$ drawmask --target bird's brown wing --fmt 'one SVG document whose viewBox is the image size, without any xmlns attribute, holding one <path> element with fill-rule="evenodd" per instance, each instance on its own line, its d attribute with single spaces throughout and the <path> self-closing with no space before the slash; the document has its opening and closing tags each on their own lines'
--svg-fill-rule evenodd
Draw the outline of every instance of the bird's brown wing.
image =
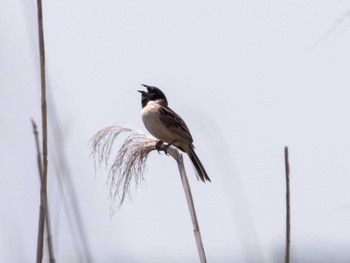
<svg viewBox="0 0 350 263">
<path fill-rule="evenodd" d="M 189 130 L 186 124 L 181 117 L 168 107 L 162 107 L 159 109 L 162 117 L 163 124 L 167 125 L 165 126 L 183 138 L 190 144 L 194 141 Z"/>
</svg>

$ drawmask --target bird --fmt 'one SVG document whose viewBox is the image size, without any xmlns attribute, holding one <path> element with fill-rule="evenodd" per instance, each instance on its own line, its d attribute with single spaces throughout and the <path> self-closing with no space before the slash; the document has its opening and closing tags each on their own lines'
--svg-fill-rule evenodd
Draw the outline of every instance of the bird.
<svg viewBox="0 0 350 263">
<path fill-rule="evenodd" d="M 161 142 L 167 143 L 166 148 L 173 144 L 175 146 L 180 150 L 188 155 L 195 169 L 197 179 L 204 182 L 211 181 L 202 163 L 196 154 L 192 136 L 186 124 L 182 118 L 170 108 L 168 106 L 168 101 L 164 93 L 157 87 L 142 84 L 140 85 L 144 86 L 148 91 L 138 90 L 141 94 L 141 103 L 142 107 L 141 114 L 143 123 L 148 131 Z"/>
</svg>

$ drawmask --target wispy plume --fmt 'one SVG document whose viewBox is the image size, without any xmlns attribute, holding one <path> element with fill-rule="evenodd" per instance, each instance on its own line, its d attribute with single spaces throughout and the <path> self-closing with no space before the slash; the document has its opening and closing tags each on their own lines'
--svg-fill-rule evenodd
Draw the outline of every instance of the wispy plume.
<svg viewBox="0 0 350 263">
<path fill-rule="evenodd" d="M 148 136 L 137 130 L 121 125 L 112 125 L 97 132 L 91 140 L 91 144 L 92 150 L 91 154 L 95 162 L 95 169 L 99 168 L 103 166 L 107 169 L 108 175 L 107 182 L 110 188 L 111 210 L 111 216 L 123 203 L 126 196 L 131 194 L 130 188 L 132 180 L 137 187 L 143 179 L 143 175 L 146 167 L 147 158 L 150 152 L 154 150 L 163 151 L 174 158 L 178 164 L 179 172 L 191 218 L 196 243 L 200 261 L 202 263 L 207 263 L 206 258 L 194 204 L 190 187 L 186 173 L 182 155 L 176 147 L 165 145 L 157 140 Z M 122 134 L 127 135 L 111 165 L 108 164 L 111 157 L 112 150 L 116 139 Z"/>
<path fill-rule="evenodd" d="M 136 187 L 142 182 L 146 166 L 146 161 L 150 152 L 156 149 L 157 140 L 150 137 L 138 130 L 121 125 L 116 124 L 105 128 L 96 133 L 91 140 L 91 146 L 92 150 L 91 155 L 94 160 L 95 169 L 100 168 L 105 168 L 108 173 L 107 182 L 110 188 L 109 196 L 111 200 L 111 214 L 115 213 L 115 209 L 120 207 L 125 200 L 126 195 L 127 196 L 131 197 L 130 187 L 133 181 Z M 122 135 L 126 135 L 126 138 L 119 149 L 115 158 L 113 160 L 111 157 L 112 150 L 115 145 L 115 140 Z M 114 161 L 109 165 L 111 159 Z"/>
</svg>

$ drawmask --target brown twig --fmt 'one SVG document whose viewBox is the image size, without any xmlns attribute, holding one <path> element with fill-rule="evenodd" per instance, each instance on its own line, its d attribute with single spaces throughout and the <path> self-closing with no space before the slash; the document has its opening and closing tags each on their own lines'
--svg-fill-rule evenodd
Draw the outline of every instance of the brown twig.
<svg viewBox="0 0 350 263">
<path fill-rule="evenodd" d="M 37 250 L 37 263 L 43 262 L 42 261 L 43 254 L 44 240 L 43 241 L 44 232 L 45 218 L 44 207 L 41 203 L 39 207 L 39 218 L 38 229 Z M 37 153 L 37 159 L 40 181 L 41 186 L 42 184 L 43 179 L 42 164 L 41 155 L 39 142 L 39 138 L 36 124 L 35 124 L 34 120 L 30 120 L 32 121 L 33 130 L 35 138 L 36 147 Z"/>
<path fill-rule="evenodd" d="M 286 146 L 284 150 L 285 164 L 286 184 L 286 238 L 285 257 L 285 263 L 289 263 L 290 261 L 290 253 L 291 233 L 291 228 L 290 209 L 290 173 L 289 158 L 288 147 Z"/>
<path fill-rule="evenodd" d="M 40 148 L 39 141 L 39 135 L 37 130 L 37 126 L 33 119 L 31 119 L 32 124 L 33 128 L 33 130 L 35 138 L 36 147 L 37 153 L 37 159 L 39 172 L 40 182 L 42 179 L 42 164 Z"/>
<path fill-rule="evenodd" d="M 47 165 L 44 163 L 47 162 L 47 144 L 44 138 L 47 137 L 46 120 L 46 111 L 45 90 L 45 66 L 44 45 L 43 34 L 42 11 L 42 5 L 41 0 L 37 0 L 38 25 L 39 43 L 40 65 L 41 87 L 41 91 L 42 99 L 41 97 L 42 117 L 43 140 L 42 142 L 44 153 L 44 160 L 41 165 L 42 167 L 41 185 L 40 194 L 40 216 L 39 220 L 37 256 L 37 263 L 41 263 L 43 258 L 44 237 L 45 213 L 45 205 L 46 183 Z"/>
<path fill-rule="evenodd" d="M 53 252 L 53 248 L 50 227 L 48 206 L 47 191 L 47 183 L 48 163 L 47 122 L 47 114 L 46 91 L 46 84 L 45 61 L 45 51 L 44 40 L 43 23 L 42 4 L 42 0 L 37 0 L 38 28 L 39 45 L 40 63 L 41 91 L 42 124 L 42 130 L 43 134 L 42 143 L 43 155 L 41 168 L 41 173 L 40 208 L 40 215 L 38 235 L 37 262 L 41 263 L 43 258 L 44 234 L 44 225 L 46 225 L 48 236 L 48 243 L 50 259 L 50 263 L 55 262 Z"/>
<path fill-rule="evenodd" d="M 42 262 L 44 242 L 43 236 L 45 231 L 45 225 L 48 236 L 48 240 L 50 260 L 51 263 L 55 262 L 54 258 L 54 254 L 53 250 L 52 241 L 51 229 L 50 224 L 48 208 L 48 205 L 46 202 L 45 207 L 42 203 L 41 203 L 39 207 L 39 222 L 38 229 L 37 252 L 37 262 Z M 37 126 L 33 119 L 32 120 L 33 132 L 34 132 L 36 148 L 37 152 L 37 159 L 39 174 L 40 184 L 42 185 L 43 181 L 42 162 L 39 141 L 39 135 L 37 130 Z M 45 213 L 45 208 L 46 206 L 46 211 Z M 47 198 L 46 201 L 47 202 Z"/>
</svg>

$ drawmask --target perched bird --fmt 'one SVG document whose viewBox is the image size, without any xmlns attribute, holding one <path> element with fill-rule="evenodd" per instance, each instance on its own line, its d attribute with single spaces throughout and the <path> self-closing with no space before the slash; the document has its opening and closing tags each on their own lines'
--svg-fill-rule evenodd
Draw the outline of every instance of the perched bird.
<svg viewBox="0 0 350 263">
<path fill-rule="evenodd" d="M 145 126 L 150 133 L 162 142 L 168 143 L 168 147 L 172 144 L 182 151 L 187 153 L 196 171 L 197 178 L 202 180 L 203 182 L 207 181 L 211 181 L 204 167 L 195 152 L 192 137 L 186 124 L 181 117 L 168 107 L 168 102 L 166 97 L 162 91 L 159 88 L 142 84 L 142 86 L 146 87 L 147 91 L 138 90 L 142 95 L 141 104 L 142 102 L 142 119 Z"/>
</svg>

